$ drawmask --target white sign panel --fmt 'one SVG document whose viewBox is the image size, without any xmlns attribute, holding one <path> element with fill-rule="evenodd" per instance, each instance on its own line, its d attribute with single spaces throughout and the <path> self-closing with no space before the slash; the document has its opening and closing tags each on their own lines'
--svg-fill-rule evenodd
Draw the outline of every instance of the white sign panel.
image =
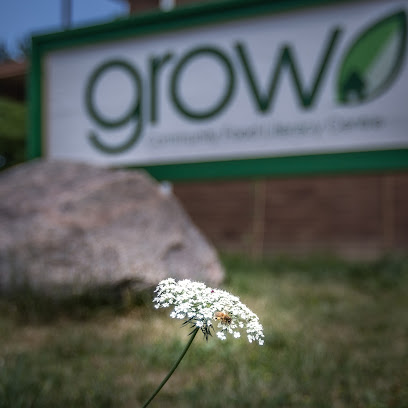
<svg viewBox="0 0 408 408">
<path fill-rule="evenodd" d="M 408 117 L 407 113 L 408 65 L 406 58 L 408 0 L 351 3 L 300 9 L 284 13 L 260 15 L 146 35 L 102 43 L 85 44 L 48 52 L 44 59 L 45 91 L 43 98 L 45 123 L 45 152 L 48 157 L 119 166 L 200 162 L 344 152 L 399 149 L 408 147 Z"/>
</svg>

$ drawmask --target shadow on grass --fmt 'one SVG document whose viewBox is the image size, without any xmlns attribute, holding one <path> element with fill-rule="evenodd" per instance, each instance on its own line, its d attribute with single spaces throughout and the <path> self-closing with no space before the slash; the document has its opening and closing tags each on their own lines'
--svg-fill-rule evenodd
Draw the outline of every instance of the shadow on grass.
<svg viewBox="0 0 408 408">
<path fill-rule="evenodd" d="M 135 307 L 143 307 L 151 303 L 153 297 L 151 291 L 147 291 L 136 294 L 127 289 L 112 291 L 104 289 L 92 291 L 84 294 L 64 297 L 58 299 L 40 294 L 34 292 L 28 289 L 16 291 L 0 299 L 0 313 L 4 313 L 13 315 L 14 319 L 22 324 L 33 323 L 52 323 L 62 317 L 67 317 L 77 320 L 84 320 L 91 319 L 97 314 L 104 312 L 116 314 L 125 314 Z"/>
<path fill-rule="evenodd" d="M 330 254 L 315 254 L 297 257 L 285 255 L 279 255 L 272 257 L 260 259 L 245 258 L 237 254 L 223 254 L 221 258 L 226 269 L 230 271 L 234 271 L 234 275 L 247 274 L 255 270 L 257 274 L 256 278 L 266 275 L 278 277 L 284 275 L 297 275 L 302 279 L 309 281 L 335 281 L 347 283 L 357 287 L 371 289 L 394 289 L 401 286 L 401 281 L 408 279 L 408 256 L 400 254 L 389 254 L 372 261 L 348 261 Z M 229 274 L 228 279 L 234 278 L 233 274 Z"/>
</svg>

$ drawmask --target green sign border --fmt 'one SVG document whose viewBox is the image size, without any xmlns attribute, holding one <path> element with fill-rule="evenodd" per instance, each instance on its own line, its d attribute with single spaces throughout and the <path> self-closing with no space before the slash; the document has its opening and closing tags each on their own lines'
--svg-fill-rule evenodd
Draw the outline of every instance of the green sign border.
<svg viewBox="0 0 408 408">
<path fill-rule="evenodd" d="M 117 41 L 122 39 L 178 30 L 261 15 L 278 13 L 320 6 L 329 6 L 334 4 L 357 3 L 351 0 L 232 0 L 220 1 L 181 7 L 166 13 L 160 11 L 134 16 L 108 23 L 54 33 L 35 36 L 32 39 L 32 48 L 31 69 L 29 79 L 29 94 L 30 108 L 29 113 L 30 129 L 28 137 L 28 157 L 32 159 L 41 157 L 43 153 L 43 125 L 44 113 L 42 103 L 45 84 L 43 80 L 43 62 L 47 54 L 53 51 L 92 44 Z M 403 170 L 408 168 L 408 149 L 398 149 L 396 150 L 382 150 L 342 153 L 330 153 L 250 159 L 244 159 L 144 166 L 137 166 L 133 168 L 144 168 L 156 179 L 177 180 L 218 179 L 226 178 L 344 173 Z"/>
</svg>

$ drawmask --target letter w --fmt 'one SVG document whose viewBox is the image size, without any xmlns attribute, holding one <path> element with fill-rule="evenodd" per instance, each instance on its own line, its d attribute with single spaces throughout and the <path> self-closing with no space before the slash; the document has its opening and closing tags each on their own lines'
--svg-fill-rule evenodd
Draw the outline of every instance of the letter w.
<svg viewBox="0 0 408 408">
<path fill-rule="evenodd" d="M 327 70 L 328 63 L 332 55 L 337 41 L 341 32 L 341 29 L 335 29 L 331 34 L 327 45 L 323 54 L 323 59 L 315 74 L 312 86 L 309 92 L 302 86 L 293 54 L 289 46 L 283 47 L 275 69 L 270 82 L 268 92 L 263 92 L 260 88 L 255 78 L 255 74 L 249 60 L 247 52 L 243 44 L 237 43 L 235 47 L 244 70 L 248 84 L 257 105 L 260 111 L 265 112 L 269 109 L 273 101 L 276 89 L 280 78 L 281 72 L 285 67 L 289 69 L 293 79 L 296 92 L 303 107 L 311 107 L 319 90 L 324 75 Z"/>
</svg>

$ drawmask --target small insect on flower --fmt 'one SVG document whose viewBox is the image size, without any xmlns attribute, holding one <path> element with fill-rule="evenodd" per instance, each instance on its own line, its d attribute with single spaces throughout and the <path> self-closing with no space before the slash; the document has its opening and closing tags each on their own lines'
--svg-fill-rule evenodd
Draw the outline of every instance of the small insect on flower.
<svg viewBox="0 0 408 408">
<path fill-rule="evenodd" d="M 215 319 L 220 321 L 222 323 L 226 325 L 230 325 L 232 320 L 229 314 L 224 311 L 220 312 L 215 312 L 214 317 Z"/>
</svg>

